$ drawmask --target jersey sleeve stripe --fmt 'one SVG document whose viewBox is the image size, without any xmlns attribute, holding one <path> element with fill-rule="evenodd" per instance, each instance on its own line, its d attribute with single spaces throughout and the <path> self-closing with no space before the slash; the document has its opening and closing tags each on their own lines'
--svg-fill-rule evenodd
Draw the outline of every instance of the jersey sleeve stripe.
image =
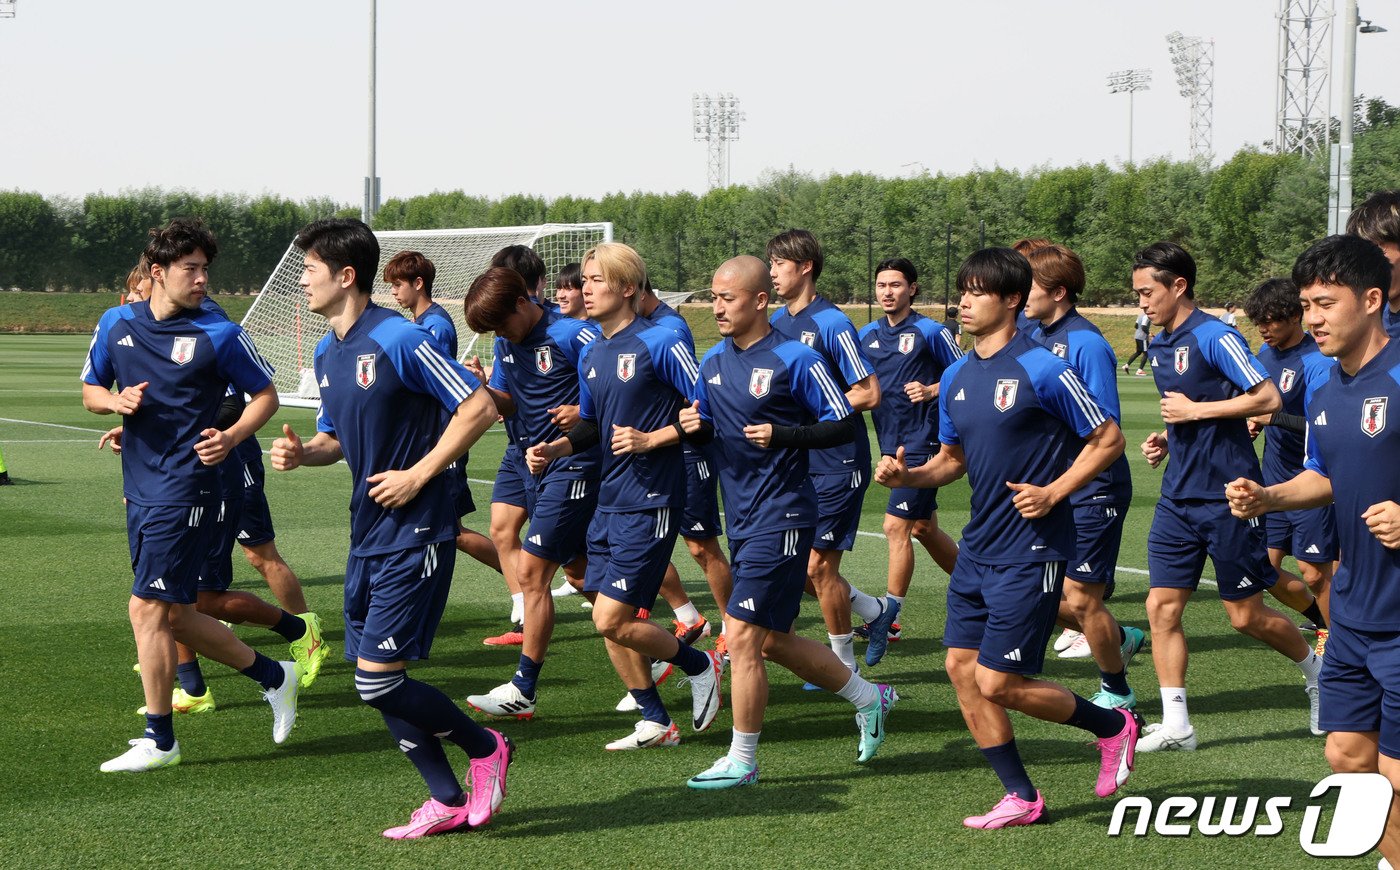
<svg viewBox="0 0 1400 870">
<path fill-rule="evenodd" d="M 840 332 L 837 339 L 846 353 L 851 369 L 857 374 L 855 381 L 865 380 L 872 372 L 867 368 L 849 332 Z"/>
<path fill-rule="evenodd" d="M 471 395 L 472 390 L 449 365 L 445 359 L 426 340 L 416 348 L 414 353 L 424 364 L 426 368 L 453 397 L 459 404 Z"/>
<path fill-rule="evenodd" d="M 695 384 L 699 377 L 699 369 L 692 356 L 683 346 L 678 344 L 671 347 L 671 354 L 676 357 L 692 386 Z"/>
<path fill-rule="evenodd" d="M 238 338 L 240 344 L 248 354 L 255 366 L 266 376 L 269 381 L 273 380 L 274 376 L 274 372 L 271 367 L 261 355 L 245 332 L 239 331 Z"/>
<path fill-rule="evenodd" d="M 848 405 L 844 400 L 844 396 L 837 387 L 834 381 L 822 363 L 813 363 L 809 368 L 809 372 L 813 375 L 831 407 L 836 413 L 838 419 L 842 419 L 848 416 Z"/>
<path fill-rule="evenodd" d="M 101 333 L 101 326 L 94 327 L 93 335 L 89 347 L 89 351 L 82 371 L 80 375 L 80 380 L 86 381 L 93 368 L 92 354 Z"/>
<path fill-rule="evenodd" d="M 946 329 L 940 331 L 943 340 L 948 347 L 952 354 L 954 359 L 960 359 L 963 355 L 963 351 L 953 339 L 950 332 Z"/>
<path fill-rule="evenodd" d="M 1248 363 L 1248 352 L 1243 346 L 1240 340 L 1231 334 L 1227 334 L 1218 339 L 1219 345 L 1225 350 L 1238 367 L 1245 382 L 1251 387 L 1266 379 Z"/>
<path fill-rule="evenodd" d="M 1107 418 L 1099 407 L 1090 396 L 1086 387 L 1073 371 L 1065 371 L 1060 374 L 1059 379 L 1065 387 L 1087 420 L 1092 424 L 1092 428 L 1097 428 L 1105 422 Z"/>
</svg>

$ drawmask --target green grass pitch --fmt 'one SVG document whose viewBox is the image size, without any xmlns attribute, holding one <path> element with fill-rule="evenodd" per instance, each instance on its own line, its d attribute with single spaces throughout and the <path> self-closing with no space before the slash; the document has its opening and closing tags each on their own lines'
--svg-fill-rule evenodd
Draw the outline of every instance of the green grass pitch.
<svg viewBox="0 0 1400 870">
<path fill-rule="evenodd" d="M 776 668 L 760 753 L 761 784 L 729 793 L 696 794 L 682 783 L 726 751 L 730 718 L 724 711 L 711 731 L 667 750 L 608 754 L 602 745 L 630 730 L 634 717 L 612 711 L 623 691 L 577 598 L 563 600 L 536 721 L 497 725 L 519 744 L 505 805 L 489 829 L 410 843 L 390 843 L 378 835 L 425 799 L 424 788 L 373 712 L 359 701 L 340 645 L 341 584 L 348 537 L 348 476 L 343 466 L 267 476 L 279 543 L 337 648 L 319 682 L 302 696 L 298 726 L 284 746 L 271 744 L 269 712 L 251 682 L 214 663 L 205 666 L 219 711 L 177 720 L 185 763 L 148 775 L 100 775 L 96 767 L 139 734 L 141 694 L 125 607 L 131 582 L 117 460 L 95 449 L 97 434 L 112 422 L 82 410 L 77 377 L 88 341 L 78 336 L 3 336 L 0 347 L 0 443 L 16 486 L 0 489 L 0 659 L 7 689 L 3 703 L 0 862 L 6 867 L 426 867 L 817 866 L 1078 868 L 1096 865 L 1286 867 L 1308 864 L 1297 837 L 1310 787 L 1328 773 L 1320 739 L 1308 735 L 1301 675 L 1278 655 L 1232 632 L 1211 587 L 1203 587 L 1187 614 L 1193 719 L 1203 741 L 1198 752 L 1142 756 L 1125 792 L 1160 800 L 1172 795 L 1290 796 L 1281 837 L 1107 837 L 1114 802 L 1091 793 L 1098 756 L 1083 733 L 1014 715 L 1018 739 L 1032 776 L 1048 798 L 1050 824 L 1000 832 L 966 831 L 959 820 L 994 804 L 1002 792 L 965 731 L 943 668 L 940 639 L 946 579 L 923 553 L 903 619 L 906 637 L 869 676 L 897 685 L 902 697 L 880 756 L 866 767 L 855 765 L 856 737 L 850 706 L 832 696 L 802 692 L 799 680 Z M 499 578 L 459 558 L 452 596 L 429 662 L 412 670 L 458 699 L 507 679 L 518 652 L 480 644 L 505 625 L 508 603 Z M 1150 379 L 1119 377 L 1137 493 L 1127 523 L 1114 610 L 1122 621 L 1145 627 L 1145 539 L 1160 476 L 1137 457 L 1137 446 L 1158 418 Z M 885 546 L 878 536 L 887 492 L 877 485 L 867 495 L 860 542 L 845 562 L 845 575 L 869 592 L 884 590 Z M 1093 665 L 1051 657 L 1045 673 L 1087 696 L 1097 685 Z M 504 442 L 497 426 L 471 454 L 470 476 L 490 480 Z M 967 488 L 960 482 L 940 494 L 942 525 L 956 534 L 967 518 Z M 1147 652 L 1129 673 L 1149 721 L 1161 714 Z M 703 613 L 717 617 L 697 568 L 680 546 L 674 560 Z M 269 632 L 240 628 L 240 635 L 267 654 L 285 658 L 286 645 Z M 807 602 L 798 630 L 825 639 L 817 607 Z M 287 408 L 273 418 L 310 433 L 312 412 Z M 237 587 L 265 592 L 253 570 L 236 554 Z M 689 693 L 671 683 L 661 690 L 669 706 L 684 715 Z M 489 486 L 478 484 L 477 504 L 489 502 Z M 1375 857 L 1330 866 L 1375 866 Z"/>
</svg>

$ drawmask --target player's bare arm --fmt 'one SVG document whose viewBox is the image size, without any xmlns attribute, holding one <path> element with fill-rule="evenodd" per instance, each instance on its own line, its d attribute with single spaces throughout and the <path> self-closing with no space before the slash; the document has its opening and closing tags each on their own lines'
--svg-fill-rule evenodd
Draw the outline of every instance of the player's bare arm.
<svg viewBox="0 0 1400 870">
<path fill-rule="evenodd" d="M 203 465 L 215 465 L 224 461 L 232 449 L 258 431 L 270 419 L 280 406 L 275 386 L 270 385 L 263 390 L 253 395 L 237 421 L 226 429 L 208 428 L 199 433 L 205 438 L 193 446 Z"/>
<path fill-rule="evenodd" d="M 879 405 L 881 397 L 880 386 L 876 375 L 871 374 L 850 387 L 845 395 L 854 412 L 859 412 L 872 410 Z"/>
<path fill-rule="evenodd" d="M 289 471 L 302 466 L 326 466 L 336 463 L 344 457 L 339 440 L 329 433 L 319 432 L 309 441 L 305 442 L 297 435 L 289 424 L 283 424 L 283 436 L 275 439 L 270 448 L 271 465 L 278 471 Z"/>
<path fill-rule="evenodd" d="M 1045 516 L 1055 506 L 1109 467 L 1123 453 L 1125 441 L 1118 425 L 1110 418 L 1096 428 L 1089 436 L 1077 457 L 1066 471 L 1044 487 L 1008 481 L 1006 486 L 1014 492 L 1013 505 L 1024 518 L 1033 519 Z"/>
<path fill-rule="evenodd" d="M 1168 456 L 1168 440 L 1166 431 L 1150 433 L 1140 447 L 1142 454 L 1152 468 L 1156 468 Z"/>
<path fill-rule="evenodd" d="M 642 432 L 634 428 L 614 425 L 610 445 L 612 451 L 615 455 L 630 454 L 642 454 L 680 443 L 680 432 L 673 424 L 651 432 Z"/>
<path fill-rule="evenodd" d="M 386 508 L 399 508 L 411 502 L 426 484 L 464 454 L 495 421 L 496 413 L 495 403 L 478 389 L 456 408 L 436 446 L 409 469 L 381 471 L 368 477 L 367 481 L 372 485 L 367 494 L 376 502 Z"/>
<path fill-rule="evenodd" d="M 1316 508 L 1331 504 L 1333 500 L 1333 493 L 1330 479 L 1311 470 L 1305 470 L 1294 478 L 1267 488 L 1255 481 L 1241 477 L 1226 485 L 1225 493 L 1233 515 L 1242 519 L 1250 519 L 1270 512 Z"/>
<path fill-rule="evenodd" d="M 1230 419 L 1247 418 L 1273 414 L 1282 408 L 1282 396 L 1272 381 L 1265 379 L 1246 392 L 1230 399 L 1211 402 L 1194 402 L 1178 392 L 1166 392 L 1160 402 L 1162 418 L 1167 425 L 1216 419 Z"/>
<path fill-rule="evenodd" d="M 913 488 L 925 488 L 942 487 L 966 474 L 966 463 L 964 451 L 960 445 L 942 444 L 939 452 L 923 465 L 912 470 L 907 467 L 904 447 L 900 445 L 894 456 L 882 456 L 877 466 L 875 478 L 878 483 L 890 488 L 906 487 Z"/>
<path fill-rule="evenodd" d="M 115 413 L 125 416 L 135 413 L 140 407 L 145 390 L 149 385 L 148 381 L 136 385 L 127 387 L 116 393 L 107 388 L 87 383 L 83 383 L 83 404 L 88 411 L 102 415 Z"/>
</svg>

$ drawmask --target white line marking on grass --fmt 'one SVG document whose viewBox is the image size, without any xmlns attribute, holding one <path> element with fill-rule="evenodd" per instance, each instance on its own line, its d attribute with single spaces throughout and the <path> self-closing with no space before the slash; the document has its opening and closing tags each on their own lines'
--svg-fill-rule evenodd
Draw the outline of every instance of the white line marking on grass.
<svg viewBox="0 0 1400 870">
<path fill-rule="evenodd" d="M 82 432 L 89 432 L 100 435 L 105 433 L 107 429 L 92 429 L 81 427 L 37 421 L 0 417 L 0 422 L 31 425 L 50 427 Z"/>
<path fill-rule="evenodd" d="M 93 443 L 91 438 L 85 438 L 81 439 L 45 439 L 17 440 L 7 439 L 2 442 L 7 445 L 14 444 L 59 444 L 80 443 L 89 444 Z"/>
</svg>

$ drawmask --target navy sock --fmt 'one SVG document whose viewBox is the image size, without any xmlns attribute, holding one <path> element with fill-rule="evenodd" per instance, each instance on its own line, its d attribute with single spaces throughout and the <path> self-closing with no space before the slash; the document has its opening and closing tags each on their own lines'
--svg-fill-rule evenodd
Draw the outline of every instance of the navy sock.
<svg viewBox="0 0 1400 870">
<path fill-rule="evenodd" d="M 536 693 L 536 685 L 543 662 L 537 662 L 522 653 L 520 657 L 517 671 L 511 682 L 528 698 L 533 700 Z"/>
<path fill-rule="evenodd" d="M 254 651 L 255 659 L 250 667 L 240 670 L 244 674 L 257 682 L 266 690 L 273 690 L 281 687 L 285 677 L 282 667 L 279 663 L 262 654 Z"/>
<path fill-rule="evenodd" d="M 197 697 L 203 696 L 208 691 L 201 668 L 197 660 L 177 665 L 176 674 L 181 687 L 187 694 Z"/>
<path fill-rule="evenodd" d="M 1033 802 L 1036 798 L 1036 791 L 1027 773 L 1013 738 L 1007 743 L 980 750 L 1008 793 L 1014 794 L 1023 800 Z"/>
<path fill-rule="evenodd" d="M 307 628 L 307 622 L 299 616 L 291 614 L 285 611 L 279 611 L 281 615 L 277 623 L 271 627 L 272 631 L 280 635 L 290 643 L 300 639 L 305 635 Z"/>
<path fill-rule="evenodd" d="M 712 666 L 709 655 L 678 641 L 678 650 L 676 654 L 665 660 L 681 668 L 684 673 L 689 676 L 695 676 L 703 673 Z"/>
<path fill-rule="evenodd" d="M 646 689 L 629 689 L 629 693 L 641 707 L 643 718 L 663 725 L 671 725 L 671 720 L 661 699 L 657 688 L 653 686 Z"/>
<path fill-rule="evenodd" d="M 1130 690 L 1126 675 L 1126 669 L 1117 673 L 1110 673 L 1101 670 L 1101 686 L 1103 690 L 1120 696 L 1127 696 Z"/>
<path fill-rule="evenodd" d="M 409 678 L 405 671 L 375 672 L 356 668 L 355 683 L 362 700 L 382 713 L 404 720 L 422 731 L 458 745 L 472 758 L 484 758 L 496 750 L 496 736 L 472 720 L 447 696 L 436 688 Z"/>
<path fill-rule="evenodd" d="M 168 751 L 173 747 L 175 740 L 173 730 L 173 714 L 155 715 L 147 713 L 146 717 L 146 727 L 144 736 L 154 739 L 157 748 L 163 751 Z"/>
<path fill-rule="evenodd" d="M 1104 709 L 1075 694 L 1076 710 L 1064 724 L 1087 730 L 1099 738 L 1113 737 L 1124 730 L 1124 716 L 1116 709 Z"/>
<path fill-rule="evenodd" d="M 385 723 L 401 749 L 418 770 L 434 800 L 450 806 L 462 806 L 465 801 L 464 791 L 447 758 L 439 739 L 406 721 L 388 713 L 382 713 Z"/>
<path fill-rule="evenodd" d="M 1316 625 L 1321 628 L 1327 628 L 1327 624 L 1316 599 L 1312 600 L 1314 601 L 1301 613 Z"/>
</svg>

